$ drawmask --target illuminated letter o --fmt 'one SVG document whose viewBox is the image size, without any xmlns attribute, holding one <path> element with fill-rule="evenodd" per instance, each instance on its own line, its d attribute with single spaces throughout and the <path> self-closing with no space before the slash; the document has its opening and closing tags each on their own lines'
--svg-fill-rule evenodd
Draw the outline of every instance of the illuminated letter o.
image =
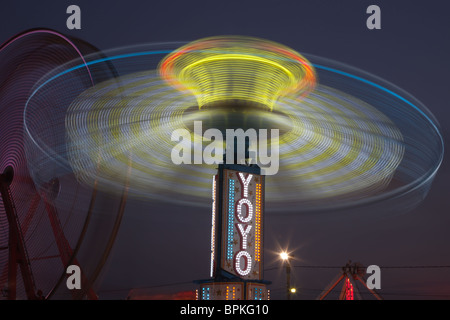
<svg viewBox="0 0 450 320">
<path fill-rule="evenodd" d="M 238 274 L 242 276 L 245 276 L 249 274 L 250 273 L 252 260 L 251 255 L 246 251 L 241 251 L 237 253 L 235 257 L 235 269 Z M 242 257 L 246 258 L 246 266 L 244 270 L 242 270 L 241 265 L 241 259 Z"/>
<path fill-rule="evenodd" d="M 238 220 L 243 223 L 247 223 L 251 221 L 252 220 L 253 212 L 253 206 L 251 202 L 247 199 L 245 198 L 241 198 L 237 203 L 236 208 L 236 212 Z M 247 205 L 247 215 L 244 219 L 244 217 L 242 217 L 242 205 L 245 204 Z"/>
</svg>

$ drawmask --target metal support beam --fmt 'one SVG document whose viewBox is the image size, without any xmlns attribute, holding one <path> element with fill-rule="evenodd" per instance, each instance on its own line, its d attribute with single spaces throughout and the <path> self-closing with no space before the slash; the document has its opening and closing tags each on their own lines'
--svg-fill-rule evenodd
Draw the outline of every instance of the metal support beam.
<svg viewBox="0 0 450 320">
<path fill-rule="evenodd" d="M 8 271 L 7 269 L 8 275 L 8 300 L 16 300 L 17 268 L 17 262 L 18 264 L 17 256 L 17 252 L 18 246 L 16 233 L 14 231 L 12 226 L 10 224 L 9 229 L 9 250 Z"/>
<path fill-rule="evenodd" d="M 6 174 L 0 174 L 0 192 L 7 217 L 9 226 L 9 252 L 8 275 L 8 299 L 16 299 L 17 269 L 17 265 L 20 266 L 22 278 L 24 283 L 26 294 L 28 299 L 37 299 L 36 290 L 31 268 L 26 249 L 23 236 L 13 200 L 11 194 L 9 187 L 9 183 L 11 183 L 11 178 L 4 175 Z"/>
<path fill-rule="evenodd" d="M 291 266 L 289 260 L 285 261 L 286 267 L 286 278 L 287 296 L 287 300 L 290 300 L 291 298 Z"/>
<path fill-rule="evenodd" d="M 319 295 L 318 300 L 323 300 L 339 283 L 345 276 L 345 274 L 344 273 L 337 275 L 337 281 L 336 278 L 325 288 L 323 292 Z"/>
<path fill-rule="evenodd" d="M 82 283 L 86 283 L 84 274 L 81 267 L 76 258 L 73 258 L 73 251 L 67 239 L 64 234 L 61 223 L 59 219 L 57 211 L 55 207 L 44 197 L 43 198 L 55 239 L 64 269 L 65 271 L 71 262 L 72 263 L 80 267 L 81 271 L 81 275 Z M 91 286 L 82 292 L 84 292 L 90 300 L 97 300 L 98 298 Z M 74 298 L 79 297 L 76 292 L 73 292 Z"/>
<path fill-rule="evenodd" d="M 383 298 L 374 290 L 369 288 L 366 283 L 361 277 L 357 276 L 357 280 L 359 280 L 364 286 L 370 292 L 375 296 L 377 300 L 383 300 Z"/>
</svg>

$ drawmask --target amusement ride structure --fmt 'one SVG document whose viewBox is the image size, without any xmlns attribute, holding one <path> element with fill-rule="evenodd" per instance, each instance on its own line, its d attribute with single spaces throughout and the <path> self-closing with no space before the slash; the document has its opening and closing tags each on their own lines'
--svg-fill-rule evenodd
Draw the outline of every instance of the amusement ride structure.
<svg viewBox="0 0 450 320">
<path fill-rule="evenodd" d="M 50 30 L 36 29 L 14 36 L 0 47 L 0 284 L 3 299 L 48 299 L 52 298 L 97 299 L 96 289 L 121 223 L 127 199 L 134 198 L 175 202 L 212 209 L 210 279 L 199 280 L 198 299 L 269 299 L 268 282 L 263 279 L 264 223 L 267 201 L 272 214 L 312 212 L 382 203 L 393 210 L 407 210 L 416 205 L 426 196 L 443 158 L 443 141 L 436 121 L 428 110 L 413 97 L 390 83 L 359 70 L 324 58 L 301 54 L 290 48 L 267 40 L 236 36 L 207 38 L 188 43 L 145 44 L 100 52 L 91 45 Z M 276 130 L 277 136 L 257 136 L 259 144 L 250 139 L 243 157 L 234 157 L 232 162 L 226 161 L 227 140 L 214 147 L 226 151 L 209 163 L 195 161 L 210 145 L 211 139 L 203 139 L 210 130 Z M 82 289 L 71 291 L 65 285 L 68 265 L 78 265 L 82 271 Z M 345 281 L 342 297 L 352 297 L 353 281 L 361 279 L 347 267 L 334 284 Z M 266 163 L 261 160 L 262 145 L 278 154 L 276 174 L 268 174 Z M 174 163 L 173 154 L 178 148 L 195 151 L 182 163 Z M 186 130 L 193 139 L 175 142 L 171 135 L 178 129 Z M 202 122 L 202 131 L 196 132 L 193 125 Z"/>
</svg>

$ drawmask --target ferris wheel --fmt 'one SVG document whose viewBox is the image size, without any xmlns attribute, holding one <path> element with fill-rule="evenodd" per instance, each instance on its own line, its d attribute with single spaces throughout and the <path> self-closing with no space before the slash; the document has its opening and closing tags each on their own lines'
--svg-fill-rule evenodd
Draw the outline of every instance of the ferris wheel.
<svg viewBox="0 0 450 320">
<path fill-rule="evenodd" d="M 45 29 L 33 29 L 15 36 L 0 46 L 0 248 L 0 299 L 47 299 L 51 298 L 70 299 L 97 299 L 96 282 L 107 259 L 115 237 L 123 210 L 123 201 L 109 198 L 97 190 L 95 186 L 87 187 L 79 184 L 68 166 L 64 166 L 64 122 L 60 122 L 72 98 L 98 82 L 114 76 L 114 68 L 107 63 L 92 68 L 88 67 L 89 59 L 84 56 L 98 51 L 95 47 L 81 40 L 67 37 L 60 33 Z M 41 81 L 46 81 L 49 72 L 63 65 L 69 67 L 81 63 L 85 66 L 77 72 L 77 78 L 72 79 L 70 93 L 47 92 L 51 97 L 45 104 L 57 106 L 51 114 L 47 110 L 29 115 L 36 126 L 26 125 L 24 113 L 29 97 Z M 66 286 L 66 270 L 69 265 L 80 266 L 82 285 L 81 290 L 68 290 Z M 38 138 L 32 134 L 39 125 L 40 134 Z M 37 145 L 35 139 L 39 139 L 39 146 L 46 145 L 49 149 L 45 150 Z M 49 151 L 57 150 L 58 154 Z"/>
</svg>

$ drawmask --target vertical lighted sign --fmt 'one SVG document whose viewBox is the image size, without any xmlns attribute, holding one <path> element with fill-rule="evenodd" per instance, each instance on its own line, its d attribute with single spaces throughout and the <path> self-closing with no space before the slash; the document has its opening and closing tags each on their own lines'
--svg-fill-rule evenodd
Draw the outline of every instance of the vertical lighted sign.
<svg viewBox="0 0 450 320">
<path fill-rule="evenodd" d="M 219 165 L 218 172 L 212 179 L 212 213 L 211 236 L 211 258 L 210 275 L 212 279 L 198 280 L 201 289 L 196 293 L 199 300 L 238 300 L 242 299 L 269 300 L 269 292 L 265 285 L 270 282 L 263 280 L 263 242 L 264 186 L 264 176 L 260 175 L 259 167 L 240 165 Z"/>
<path fill-rule="evenodd" d="M 222 221 L 221 257 L 220 261 L 222 269 L 243 279 L 249 279 L 262 280 L 262 227 L 264 183 L 264 177 L 256 174 L 237 171 L 224 168 L 223 172 L 222 199 Z"/>
<path fill-rule="evenodd" d="M 216 226 L 216 194 L 216 190 L 217 176 L 214 176 L 212 182 L 212 217 L 211 238 L 211 257 L 210 276 L 212 277 L 214 276 L 215 262 L 215 241 L 216 234 L 215 236 Z"/>
</svg>

